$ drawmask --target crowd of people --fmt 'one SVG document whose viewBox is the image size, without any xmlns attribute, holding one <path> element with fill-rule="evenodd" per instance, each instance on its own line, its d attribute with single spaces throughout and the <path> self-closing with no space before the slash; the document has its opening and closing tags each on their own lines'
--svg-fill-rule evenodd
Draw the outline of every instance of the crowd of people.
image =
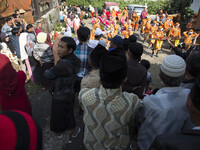
<svg viewBox="0 0 200 150">
<path fill-rule="evenodd" d="M 199 150 L 200 146 L 199 142 L 200 138 L 200 54 L 198 40 L 199 34 L 194 32 L 194 26 L 197 16 L 194 16 L 187 26 L 188 30 L 183 32 L 183 39 L 182 39 L 179 21 L 181 16 L 177 14 L 176 19 L 161 10 L 154 20 L 148 17 L 147 9 L 139 17 L 135 11 L 129 13 L 126 7 L 123 11 L 116 12 L 114 8 L 112 11 L 104 10 L 101 15 L 91 6 L 89 7 L 92 19 L 93 29 L 91 30 L 82 23 L 82 19 L 83 11 L 78 7 L 66 7 L 60 11 L 60 20 L 65 26 L 63 33 L 51 35 L 42 31 L 42 23 L 38 22 L 35 27 L 31 24 L 27 24 L 23 18 L 24 11 L 20 10 L 15 13 L 12 17 L 7 18 L 6 22 L 1 29 L 0 62 L 0 108 L 2 112 L 0 116 L 1 123 L 0 128 L 0 149 L 4 150 L 13 149 L 42 149 L 42 132 L 40 128 L 32 118 L 32 108 L 25 87 L 25 83 L 31 81 L 42 86 L 42 90 L 48 90 L 52 96 L 50 129 L 58 139 L 63 138 L 63 132 L 67 130 L 71 130 L 72 138 L 76 138 L 80 132 L 84 132 L 84 137 L 83 142 L 87 150 L 103 150 L 110 149 L 123 150 L 127 149 L 142 150 L 162 150 L 166 149 L 173 150 Z M 175 53 L 167 56 L 162 61 L 158 74 L 163 87 L 159 89 L 152 89 L 150 85 L 152 81 L 150 72 L 148 71 L 151 65 L 149 61 L 141 58 L 144 51 L 143 43 L 148 42 L 152 49 L 152 57 L 162 49 L 163 41 L 167 41 Z M 76 119 L 74 113 L 74 103 L 76 99 L 77 93 L 80 109 L 80 115 L 83 115 L 84 131 L 76 125 Z M 134 142 L 130 141 L 129 124 L 130 121 L 134 122 L 136 133 L 134 133 Z M 144 38 L 144 42 L 140 43 L 133 32 L 141 30 L 141 34 Z M 182 46 L 180 40 L 184 40 Z M 76 36 L 72 38 L 72 33 Z"/>
</svg>

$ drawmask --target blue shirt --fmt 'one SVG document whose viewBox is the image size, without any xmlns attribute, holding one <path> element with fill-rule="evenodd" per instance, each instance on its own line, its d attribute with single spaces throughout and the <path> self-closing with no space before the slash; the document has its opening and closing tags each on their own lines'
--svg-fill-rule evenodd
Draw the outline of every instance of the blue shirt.
<svg viewBox="0 0 200 150">
<path fill-rule="evenodd" d="M 1 32 L 6 33 L 9 35 L 12 35 L 11 30 L 13 29 L 9 26 L 8 25 L 6 22 L 1 29 Z"/>
<path fill-rule="evenodd" d="M 75 52 L 74 50 L 74 54 L 81 60 L 80 70 L 78 74 L 77 72 L 77 76 L 82 77 L 83 77 L 90 71 L 90 67 L 88 63 L 89 55 L 92 50 L 93 49 L 89 46 L 88 45 L 87 43 L 79 43 L 77 46 Z"/>
<path fill-rule="evenodd" d="M 20 49 L 19 40 L 19 36 L 13 35 L 11 35 L 10 38 L 10 40 L 16 52 L 18 58 L 21 58 Z"/>
</svg>

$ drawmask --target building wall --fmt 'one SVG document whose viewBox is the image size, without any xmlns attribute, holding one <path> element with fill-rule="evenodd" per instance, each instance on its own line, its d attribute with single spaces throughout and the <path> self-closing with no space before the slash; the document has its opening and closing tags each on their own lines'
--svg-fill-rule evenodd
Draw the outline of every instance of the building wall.
<svg viewBox="0 0 200 150">
<path fill-rule="evenodd" d="M 42 31 L 47 32 L 45 33 L 49 33 L 54 30 L 54 29 L 56 25 L 60 20 L 60 19 L 59 15 L 60 11 L 59 7 L 56 7 L 52 9 L 44 15 L 38 20 L 37 21 L 37 22 L 41 22 L 42 24 Z"/>
</svg>

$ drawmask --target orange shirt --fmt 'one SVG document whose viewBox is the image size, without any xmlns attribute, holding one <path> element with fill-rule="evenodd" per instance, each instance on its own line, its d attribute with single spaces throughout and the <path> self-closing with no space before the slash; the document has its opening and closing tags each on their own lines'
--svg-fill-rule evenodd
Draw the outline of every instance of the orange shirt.
<svg viewBox="0 0 200 150">
<path fill-rule="evenodd" d="M 123 14 L 124 12 L 124 17 L 128 17 L 128 10 L 126 10 L 124 9 L 122 13 Z"/>
<path fill-rule="evenodd" d="M 114 19 L 116 17 L 116 13 L 115 10 L 112 10 L 111 15 Z"/>
<path fill-rule="evenodd" d="M 152 26 L 151 26 L 150 22 L 147 22 L 145 28 L 145 33 L 149 33 L 151 29 Z"/>
<path fill-rule="evenodd" d="M 164 36 L 163 31 L 156 31 L 154 35 L 155 35 L 155 38 L 163 38 Z"/>
<path fill-rule="evenodd" d="M 117 35 L 118 34 L 118 30 L 119 26 L 118 24 L 113 25 L 115 24 L 111 24 L 110 28 L 113 28 L 114 30 L 114 34 Z"/>
<path fill-rule="evenodd" d="M 179 28 L 174 27 L 172 28 L 171 28 L 169 33 L 171 37 L 173 37 L 180 38 L 181 36 L 181 29 Z"/>
<path fill-rule="evenodd" d="M 133 22 L 137 23 L 138 21 L 139 23 L 139 16 L 137 14 L 133 14 Z"/>
<path fill-rule="evenodd" d="M 123 31 L 121 34 L 121 36 L 125 38 L 129 38 L 129 34 L 128 31 Z"/>
<path fill-rule="evenodd" d="M 184 42 L 186 45 L 189 44 L 193 43 L 192 42 L 193 37 L 194 37 L 198 34 L 194 33 L 191 35 L 186 34 L 189 32 L 185 31 L 184 33 L 183 31 L 184 38 L 185 36 Z"/>
<path fill-rule="evenodd" d="M 156 32 L 157 32 L 158 28 L 157 26 L 153 27 L 155 26 L 151 26 L 150 32 L 153 34 Z"/>
<path fill-rule="evenodd" d="M 164 24 L 164 29 L 167 30 L 171 27 L 170 24 L 170 22 L 169 21 L 165 21 Z"/>
<path fill-rule="evenodd" d="M 118 13 L 118 17 L 120 21 L 121 19 L 122 13 Z"/>
<path fill-rule="evenodd" d="M 188 29 L 192 29 L 196 26 L 195 25 L 193 22 L 188 22 L 187 26 L 185 27 Z"/>
<path fill-rule="evenodd" d="M 147 22 L 147 19 L 143 19 L 142 22 L 142 26 L 145 26 Z"/>
</svg>

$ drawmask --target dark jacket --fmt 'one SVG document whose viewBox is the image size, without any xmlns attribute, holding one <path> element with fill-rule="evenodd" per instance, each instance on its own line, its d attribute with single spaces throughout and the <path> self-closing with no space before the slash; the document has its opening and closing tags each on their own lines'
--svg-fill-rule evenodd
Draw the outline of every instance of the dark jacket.
<svg viewBox="0 0 200 150">
<path fill-rule="evenodd" d="M 20 58 L 21 58 L 20 48 L 19 41 L 19 36 L 13 35 L 11 35 L 10 38 L 10 40 L 16 52 L 17 57 Z"/>
<path fill-rule="evenodd" d="M 56 132 L 62 132 L 62 131 L 71 129 L 75 127 L 75 120 L 73 110 L 73 103 L 75 99 L 75 90 L 74 88 L 76 76 L 80 68 L 80 60 L 73 54 L 69 54 L 71 55 L 66 56 L 58 61 L 55 67 L 45 72 L 45 76 L 49 79 L 55 80 L 54 81 L 54 82 L 52 90 L 52 97 L 51 116 L 50 127 L 51 131 Z"/>
<path fill-rule="evenodd" d="M 129 59 L 128 62 L 128 68 L 127 79 L 128 77 L 127 81 L 123 84 L 122 85 L 123 91 L 125 91 L 127 92 L 136 94 L 139 98 L 142 98 L 143 92 L 146 86 L 147 82 L 147 71 L 145 67 L 140 64 L 139 63 L 138 61 L 133 59 Z M 135 88 L 137 89 L 133 90 L 133 88 Z M 139 87 L 137 88 L 135 87 Z"/>
<path fill-rule="evenodd" d="M 5 40 L 7 36 L 7 34 L 3 32 L 1 34 L 1 41 L 6 43 L 11 52 L 15 55 L 16 55 L 16 53 L 15 49 L 10 40 L 7 42 Z"/>
<path fill-rule="evenodd" d="M 178 134 L 163 135 L 156 137 L 149 150 L 200 150 L 200 130 L 190 130 L 190 131 Z"/>
</svg>

